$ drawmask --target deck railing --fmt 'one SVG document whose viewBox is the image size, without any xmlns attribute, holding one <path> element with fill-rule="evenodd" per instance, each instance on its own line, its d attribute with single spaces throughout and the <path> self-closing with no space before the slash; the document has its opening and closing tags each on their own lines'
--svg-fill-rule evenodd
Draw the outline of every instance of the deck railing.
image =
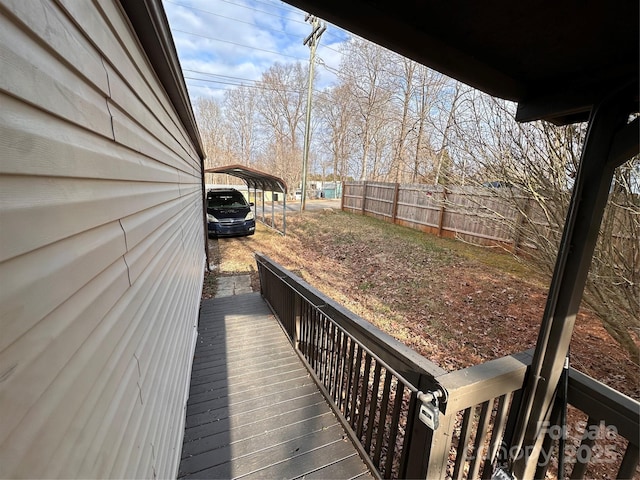
<svg viewBox="0 0 640 480">
<path fill-rule="evenodd" d="M 432 431 L 419 421 L 417 413 L 419 392 L 435 391 L 439 385 L 432 379 L 446 372 L 331 300 L 300 279 L 265 257 L 257 254 L 262 294 L 281 322 L 290 339 L 362 455 L 374 472 L 385 478 L 415 478 L 424 474 L 424 451 L 430 447 Z"/>
<path fill-rule="evenodd" d="M 522 393 L 521 389 L 531 360 L 531 351 L 508 356 L 454 372 L 447 372 L 322 294 L 298 277 L 262 255 L 256 254 L 262 294 L 282 324 L 296 350 L 305 363 L 364 459 L 376 474 L 384 478 L 491 478 L 497 462 L 509 456 L 505 440 L 510 438 Z M 584 414 L 588 420 L 578 421 L 585 434 L 573 428 L 574 437 L 565 449 L 567 469 L 573 478 L 585 478 L 591 467 L 606 463 L 606 474 L 620 478 L 632 478 L 638 464 L 639 403 L 575 370 L 569 368 L 568 403 Z M 557 470 L 557 446 L 553 443 L 561 436 L 554 413 L 551 424 L 547 426 L 541 465 L 536 475 L 543 476 L 547 470 Z M 420 419 L 420 406 L 439 396 L 438 427 L 432 430 Z M 584 437 L 581 444 L 575 437 L 576 432 Z"/>
<path fill-rule="evenodd" d="M 522 386 L 528 367 L 531 362 L 531 350 L 517 354 L 504 357 L 439 376 L 437 380 L 448 393 L 448 400 L 444 406 L 438 429 L 434 433 L 427 478 L 451 478 L 455 479 L 468 478 L 491 478 L 495 464 L 504 452 L 503 439 L 509 436 L 509 421 L 515 417 L 509 414 L 516 410 L 520 400 Z"/>
<path fill-rule="evenodd" d="M 507 460 L 513 454 L 502 440 L 510 438 L 522 392 L 521 388 L 530 362 L 532 350 L 449 373 L 436 379 L 448 393 L 448 401 L 445 405 L 439 428 L 434 434 L 427 478 L 445 478 L 460 479 L 491 478 L 497 464 Z M 565 440 L 564 472 L 572 479 L 595 478 L 638 478 L 640 474 L 637 470 L 640 434 L 640 403 L 570 367 L 568 373 L 567 403 L 573 410 L 570 420 L 563 424 L 559 419 L 563 398 L 557 397 L 549 423 L 541 426 L 545 436 L 535 478 L 544 478 L 547 473 L 553 478 L 558 478 L 558 440 L 564 436 Z"/>
</svg>

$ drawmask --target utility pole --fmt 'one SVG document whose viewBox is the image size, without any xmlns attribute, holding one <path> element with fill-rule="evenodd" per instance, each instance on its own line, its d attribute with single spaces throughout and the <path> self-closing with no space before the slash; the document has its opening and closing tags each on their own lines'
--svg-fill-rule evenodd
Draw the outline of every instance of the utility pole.
<svg viewBox="0 0 640 480">
<path fill-rule="evenodd" d="M 303 41 L 303 45 L 308 45 L 310 49 L 310 61 L 308 85 L 308 91 L 306 111 L 305 131 L 303 155 L 302 188 L 302 194 L 300 211 L 304 211 L 306 204 L 306 190 L 308 161 L 310 137 L 310 126 L 314 70 L 316 46 L 322 34 L 326 29 L 326 24 L 313 15 L 307 14 L 305 18 L 312 26 L 312 33 Z"/>
</svg>

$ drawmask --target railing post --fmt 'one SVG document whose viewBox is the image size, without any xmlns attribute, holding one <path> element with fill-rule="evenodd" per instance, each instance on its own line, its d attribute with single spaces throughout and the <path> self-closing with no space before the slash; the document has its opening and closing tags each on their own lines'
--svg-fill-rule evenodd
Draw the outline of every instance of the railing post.
<svg viewBox="0 0 640 480">
<path fill-rule="evenodd" d="M 404 470 L 401 474 L 401 478 L 411 478 L 422 479 L 426 478 L 427 466 L 429 456 L 428 451 L 432 438 L 432 432 L 419 418 L 420 402 L 417 398 L 417 394 L 413 396 L 408 415 L 408 421 L 411 422 L 408 426 L 406 433 L 408 437 L 406 441 L 408 445 L 406 455 Z"/>
<path fill-rule="evenodd" d="M 406 461 L 402 478 L 429 479 L 442 479 L 446 478 L 448 459 L 452 433 L 455 421 L 455 414 L 441 414 L 439 418 L 439 427 L 434 431 L 421 421 L 419 417 L 421 402 L 416 395 L 407 416 L 412 420 L 407 429 L 407 444 Z M 426 375 L 422 374 L 417 387 L 424 391 L 433 390 L 441 387 Z"/>
<path fill-rule="evenodd" d="M 428 444 L 424 454 L 428 461 L 425 474 L 420 478 L 435 479 L 445 479 L 447 476 L 447 469 L 450 453 L 450 448 L 452 439 L 452 435 L 455 424 L 455 411 L 451 414 L 444 414 L 440 415 L 438 430 L 430 431 L 430 443 Z"/>
<path fill-rule="evenodd" d="M 402 478 L 427 479 L 442 479 L 446 478 L 451 440 L 451 435 L 454 425 L 454 418 L 450 415 L 440 415 L 440 424 L 437 430 L 433 431 L 419 419 L 419 401 L 416 407 L 413 416 L 413 427 L 411 431 L 411 438 L 408 448 L 405 474 Z"/>
</svg>

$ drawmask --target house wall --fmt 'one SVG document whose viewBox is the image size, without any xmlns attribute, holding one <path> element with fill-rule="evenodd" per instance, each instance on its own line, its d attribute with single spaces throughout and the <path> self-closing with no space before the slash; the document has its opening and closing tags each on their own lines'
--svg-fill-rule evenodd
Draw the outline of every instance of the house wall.
<svg viewBox="0 0 640 480">
<path fill-rule="evenodd" d="M 120 3 L 114 0 L 0 0 L 0 478 L 103 477 L 175 477 L 180 456 L 186 403 L 205 261 L 200 148 L 189 134 L 144 51 Z"/>
</svg>

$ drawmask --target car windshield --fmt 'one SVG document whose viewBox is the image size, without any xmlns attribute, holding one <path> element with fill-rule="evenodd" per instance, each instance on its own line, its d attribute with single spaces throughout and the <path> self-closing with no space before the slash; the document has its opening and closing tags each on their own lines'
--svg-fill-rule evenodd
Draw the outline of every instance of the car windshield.
<svg viewBox="0 0 640 480">
<path fill-rule="evenodd" d="M 231 208 L 246 207 L 247 203 L 242 194 L 238 192 L 225 192 L 223 193 L 211 193 L 208 197 L 207 208 L 213 208 L 218 209 Z"/>
</svg>

